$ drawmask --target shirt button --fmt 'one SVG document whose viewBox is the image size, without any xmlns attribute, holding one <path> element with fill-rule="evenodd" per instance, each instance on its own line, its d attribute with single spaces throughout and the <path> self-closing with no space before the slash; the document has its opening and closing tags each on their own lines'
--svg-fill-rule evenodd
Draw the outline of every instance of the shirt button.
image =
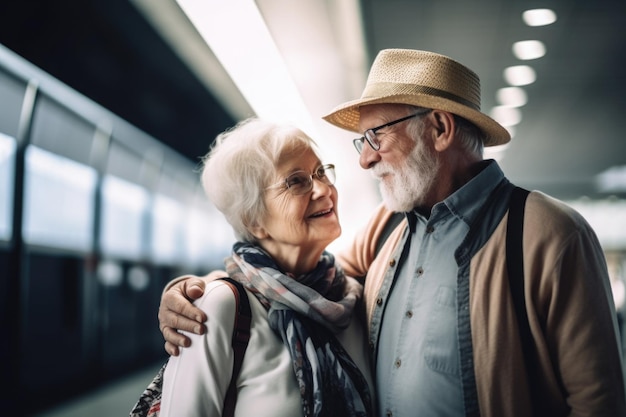
<svg viewBox="0 0 626 417">
<path fill-rule="evenodd" d="M 417 275 L 420 276 L 424 273 L 424 271 L 422 267 L 419 267 L 416 272 Z"/>
<path fill-rule="evenodd" d="M 396 368 L 399 368 L 401 365 L 401 361 L 400 359 L 396 359 L 395 363 L 394 364 Z"/>
<path fill-rule="evenodd" d="M 380 296 L 379 298 L 377 298 L 376 302 L 377 306 L 381 306 L 383 304 L 383 300 Z"/>
<path fill-rule="evenodd" d="M 407 310 L 409 311 L 406 311 L 405 316 L 408 318 L 412 318 L 413 316 L 413 312 L 411 310 Z"/>
<path fill-rule="evenodd" d="M 388 417 L 392 417 L 393 413 L 389 410 L 387 410 L 385 415 Z"/>
<path fill-rule="evenodd" d="M 395 266 L 396 262 L 396 260 L 395 259 L 391 259 L 389 263 L 390 268 L 391 267 Z"/>
<path fill-rule="evenodd" d="M 434 232 L 434 227 L 432 226 L 428 226 L 426 230 L 426 234 L 427 233 L 429 234 Z"/>
</svg>

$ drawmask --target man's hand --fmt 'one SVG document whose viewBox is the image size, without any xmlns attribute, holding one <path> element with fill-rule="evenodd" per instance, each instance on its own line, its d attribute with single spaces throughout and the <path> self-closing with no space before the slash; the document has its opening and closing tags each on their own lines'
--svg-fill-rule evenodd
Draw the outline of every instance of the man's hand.
<svg viewBox="0 0 626 417">
<path fill-rule="evenodd" d="M 162 295 L 158 313 L 159 327 L 165 339 L 165 349 L 169 355 L 176 356 L 179 354 L 179 347 L 189 347 L 192 341 L 186 336 L 177 331 L 182 330 L 198 334 L 203 334 L 206 330 L 204 323 L 207 319 L 206 314 L 201 310 L 193 305 L 192 301 L 201 297 L 204 293 L 207 277 L 199 277 L 190 275 L 177 278 L 179 281 L 166 290 Z"/>
</svg>

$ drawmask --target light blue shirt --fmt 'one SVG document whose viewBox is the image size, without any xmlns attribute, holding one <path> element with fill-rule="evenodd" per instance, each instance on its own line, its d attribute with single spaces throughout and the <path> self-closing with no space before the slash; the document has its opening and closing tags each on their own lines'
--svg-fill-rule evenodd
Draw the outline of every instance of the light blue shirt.
<svg viewBox="0 0 626 417">
<path fill-rule="evenodd" d="M 477 214 L 502 176 L 489 173 L 496 164 L 492 164 L 466 185 L 442 202 L 434 206 L 429 219 L 414 212 L 415 228 L 405 243 L 410 245 L 410 251 L 400 270 L 386 303 L 378 344 L 376 370 L 379 416 L 461 416 L 465 415 L 460 370 L 460 361 L 457 320 L 457 284 L 458 268 L 454 254 L 461 244 Z"/>
</svg>

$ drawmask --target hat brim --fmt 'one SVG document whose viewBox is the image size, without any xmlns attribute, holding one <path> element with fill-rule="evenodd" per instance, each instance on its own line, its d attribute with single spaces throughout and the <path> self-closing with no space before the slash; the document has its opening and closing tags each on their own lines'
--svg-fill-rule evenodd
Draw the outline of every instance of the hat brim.
<svg viewBox="0 0 626 417">
<path fill-rule="evenodd" d="M 462 117 L 476 125 L 485 135 L 483 143 L 485 147 L 501 145 L 509 142 L 511 138 L 509 132 L 497 122 L 483 113 L 467 106 L 445 98 L 423 94 L 413 94 L 409 95 L 398 94 L 372 98 L 362 98 L 350 101 L 338 106 L 322 119 L 336 126 L 354 132 L 359 133 L 360 109 L 363 106 L 377 104 L 405 104 L 447 111 Z"/>
</svg>

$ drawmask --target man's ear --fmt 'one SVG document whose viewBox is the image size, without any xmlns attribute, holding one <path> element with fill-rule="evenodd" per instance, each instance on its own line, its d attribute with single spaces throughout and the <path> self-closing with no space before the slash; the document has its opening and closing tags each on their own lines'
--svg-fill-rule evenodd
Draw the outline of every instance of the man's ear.
<svg viewBox="0 0 626 417">
<path fill-rule="evenodd" d="M 432 111 L 431 119 L 435 130 L 434 145 L 435 150 L 440 152 L 445 150 L 450 147 L 454 139 L 454 135 L 456 128 L 456 124 L 453 113 L 437 110 Z"/>
</svg>

